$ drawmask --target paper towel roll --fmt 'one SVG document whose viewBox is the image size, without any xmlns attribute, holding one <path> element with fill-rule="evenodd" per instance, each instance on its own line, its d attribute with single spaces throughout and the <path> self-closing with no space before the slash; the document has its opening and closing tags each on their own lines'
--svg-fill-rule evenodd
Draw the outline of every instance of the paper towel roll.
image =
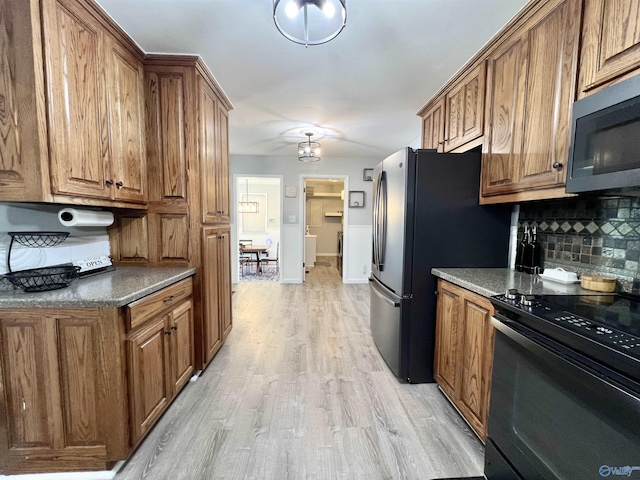
<svg viewBox="0 0 640 480">
<path fill-rule="evenodd" d="M 105 227 L 111 225 L 114 221 L 114 217 L 113 213 L 106 211 L 86 210 L 71 208 L 63 208 L 58 213 L 58 217 L 61 224 L 68 227 L 94 227 L 101 226 Z"/>
</svg>

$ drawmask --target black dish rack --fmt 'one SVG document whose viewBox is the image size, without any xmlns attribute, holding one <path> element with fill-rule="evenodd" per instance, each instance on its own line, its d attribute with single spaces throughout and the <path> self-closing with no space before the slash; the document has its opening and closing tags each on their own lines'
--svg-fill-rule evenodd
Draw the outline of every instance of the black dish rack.
<svg viewBox="0 0 640 480">
<path fill-rule="evenodd" d="M 40 248 L 56 246 L 66 240 L 70 232 L 7 232 L 11 237 L 7 258 L 7 272 L 4 277 L 14 285 L 22 289 L 26 292 L 38 292 L 58 289 L 66 287 L 70 283 L 77 278 L 80 267 L 65 265 L 38 268 L 13 272 L 11 268 L 11 254 L 14 242 L 30 248 Z"/>
</svg>

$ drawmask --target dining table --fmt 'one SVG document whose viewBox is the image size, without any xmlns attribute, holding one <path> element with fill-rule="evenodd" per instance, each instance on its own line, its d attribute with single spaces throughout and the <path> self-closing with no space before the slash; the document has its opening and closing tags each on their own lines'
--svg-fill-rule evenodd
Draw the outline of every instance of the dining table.
<svg viewBox="0 0 640 480">
<path fill-rule="evenodd" d="M 262 272 L 261 261 L 261 254 L 268 252 L 269 245 L 242 245 L 241 253 L 255 254 L 256 258 L 256 274 L 260 274 Z"/>
</svg>

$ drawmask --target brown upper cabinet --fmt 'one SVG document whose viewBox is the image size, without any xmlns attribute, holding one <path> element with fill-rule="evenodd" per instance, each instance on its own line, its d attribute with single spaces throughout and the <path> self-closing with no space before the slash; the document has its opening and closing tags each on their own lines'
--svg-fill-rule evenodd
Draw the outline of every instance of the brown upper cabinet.
<svg viewBox="0 0 640 480">
<path fill-rule="evenodd" d="M 142 53 L 93 1 L 63 0 L 5 0 L 1 8 L 0 23 L 0 39 L 3 70 L 0 91 L 10 113 L 1 119 L 3 131 L 8 132 L 7 141 L 0 143 L 0 182 L 8 187 L 0 190 L 0 201 L 25 201 L 73 203 L 77 201 L 107 206 L 134 206 L 146 203 L 146 159 L 144 135 L 144 98 Z"/>
<path fill-rule="evenodd" d="M 228 118 L 225 107 L 221 105 L 214 91 L 204 77 L 198 76 L 198 110 L 199 132 L 198 147 L 201 169 L 202 222 L 207 224 L 226 223 L 230 222 L 229 201 L 228 133 Z"/>
<path fill-rule="evenodd" d="M 444 151 L 449 152 L 481 136 L 483 131 L 485 88 L 486 66 L 483 62 L 469 72 L 462 80 L 445 95 L 445 118 L 444 127 L 445 131 L 444 142 Z"/>
<path fill-rule="evenodd" d="M 582 31 L 582 44 L 580 56 L 580 68 L 578 97 L 581 98 L 606 86 L 636 74 L 640 68 L 640 0 L 584 0 L 584 17 Z"/>
<path fill-rule="evenodd" d="M 444 116 L 445 104 L 444 97 L 428 104 L 426 111 L 422 114 L 422 147 L 426 149 L 435 149 L 439 152 L 444 152 Z"/>
<path fill-rule="evenodd" d="M 481 203 L 516 201 L 563 196 L 570 134 L 570 111 L 575 95 L 577 60 L 580 20 L 580 2 L 576 0 L 554 0 L 547 2 L 489 56 L 487 82 L 487 107 L 483 153 Z"/>
</svg>

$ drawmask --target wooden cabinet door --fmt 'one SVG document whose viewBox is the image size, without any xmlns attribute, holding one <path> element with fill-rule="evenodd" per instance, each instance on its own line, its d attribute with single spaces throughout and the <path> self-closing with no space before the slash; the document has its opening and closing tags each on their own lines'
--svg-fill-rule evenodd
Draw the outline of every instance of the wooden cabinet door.
<svg viewBox="0 0 640 480">
<path fill-rule="evenodd" d="M 226 338 L 232 329 L 232 304 L 231 281 L 231 263 L 230 228 L 224 228 L 220 230 L 218 242 L 219 290 L 219 307 L 220 323 L 223 342 Z"/>
<path fill-rule="evenodd" d="M 166 345 L 170 331 L 166 327 L 168 320 L 166 316 L 160 316 L 149 322 L 128 339 L 128 355 L 129 387 L 132 445 L 136 444 L 138 440 L 144 436 L 167 406 L 171 397 L 170 378 L 169 372 L 171 368 L 167 353 L 169 349 Z"/>
<path fill-rule="evenodd" d="M 173 395 L 177 394 L 189 380 L 194 370 L 194 348 L 193 325 L 193 304 L 191 299 L 183 303 L 172 311 L 170 316 L 171 342 L 171 361 L 172 389 Z"/>
<path fill-rule="evenodd" d="M 111 189 L 105 182 L 110 179 L 109 151 L 109 132 L 104 57 L 106 37 L 101 25 L 77 2 L 70 0 L 47 0 L 42 3 L 45 64 L 49 126 L 50 157 L 52 190 L 56 193 L 98 198 L 111 198 Z"/>
<path fill-rule="evenodd" d="M 584 17 L 582 29 L 582 45 L 580 59 L 580 81 L 579 96 L 583 97 L 595 88 L 602 86 L 623 75 L 631 73 L 640 68 L 640 0 L 585 0 Z"/>
<path fill-rule="evenodd" d="M 199 122 L 198 137 L 198 150 L 200 166 L 200 170 L 202 213 L 202 223 L 217 223 L 219 214 L 216 174 L 216 155 L 219 148 L 216 144 L 217 132 L 218 106 L 214 91 L 202 78 L 198 76 L 198 118 Z"/>
<path fill-rule="evenodd" d="M 459 408 L 481 438 L 486 438 L 489 398 L 489 392 L 493 351 L 493 328 L 490 324 L 490 319 L 493 312 L 493 308 L 488 300 L 469 294 L 465 299 L 463 305 L 464 312 L 463 316 L 464 320 L 460 340 L 462 346 L 461 377 L 461 387 L 459 391 Z"/>
<path fill-rule="evenodd" d="M 204 357 L 204 364 L 208 363 L 218 351 L 222 344 L 222 334 L 220 326 L 219 311 L 219 279 L 220 275 L 219 270 L 220 266 L 218 261 L 219 255 L 219 249 L 218 228 L 204 227 L 203 232 L 202 272 L 203 290 L 203 323 Z"/>
<path fill-rule="evenodd" d="M 24 473 L 42 471 L 46 466 L 55 464 L 69 470 L 104 469 L 107 461 L 104 415 L 103 397 L 107 380 L 101 374 L 104 370 L 104 360 L 99 332 L 100 314 L 97 309 L 65 309 L 44 311 L 17 309 L 0 311 L 0 464 L 4 473 Z"/>
<path fill-rule="evenodd" d="M 445 118 L 444 151 L 447 152 L 481 136 L 483 131 L 486 66 L 486 65 L 484 61 L 465 76 L 445 97 Z"/>
<path fill-rule="evenodd" d="M 570 108 L 575 95 L 580 4 L 578 0 L 549 1 L 529 22 L 517 38 L 511 39 L 489 57 L 487 91 L 488 113 L 485 120 L 485 141 L 483 150 L 482 195 L 486 196 L 562 186 L 565 180 L 570 130 Z"/>
<path fill-rule="evenodd" d="M 149 201 L 156 203 L 162 202 L 172 206 L 187 203 L 187 164 L 185 132 L 186 128 L 185 109 L 185 80 L 184 75 L 181 71 L 169 72 L 156 72 L 152 71 L 145 74 L 146 101 L 147 154 L 149 178 L 156 180 L 149 183 Z"/>
<path fill-rule="evenodd" d="M 448 284 L 438 281 L 438 298 L 436 324 L 435 372 L 435 379 L 448 396 L 452 399 L 457 398 L 460 382 L 459 372 L 460 364 L 459 326 L 461 319 L 459 318 L 460 306 L 462 300 L 456 292 L 456 288 L 451 288 Z"/>
<path fill-rule="evenodd" d="M 145 141 L 144 85 L 143 68 L 141 63 L 130 53 L 114 41 L 109 41 L 107 56 L 109 71 L 110 118 L 111 148 L 113 191 L 113 198 L 117 200 L 142 203 L 147 202 L 147 181 Z"/>
<path fill-rule="evenodd" d="M 444 118 L 445 102 L 443 97 L 442 99 L 436 102 L 422 117 L 423 127 L 423 132 L 422 146 L 426 149 L 437 149 L 439 153 L 444 151 Z"/>
<path fill-rule="evenodd" d="M 229 162 L 228 139 L 228 113 L 225 107 L 219 102 L 217 102 L 218 106 L 216 148 L 217 155 L 216 160 L 216 207 L 218 215 L 218 223 L 230 223 L 230 185 Z"/>
</svg>

